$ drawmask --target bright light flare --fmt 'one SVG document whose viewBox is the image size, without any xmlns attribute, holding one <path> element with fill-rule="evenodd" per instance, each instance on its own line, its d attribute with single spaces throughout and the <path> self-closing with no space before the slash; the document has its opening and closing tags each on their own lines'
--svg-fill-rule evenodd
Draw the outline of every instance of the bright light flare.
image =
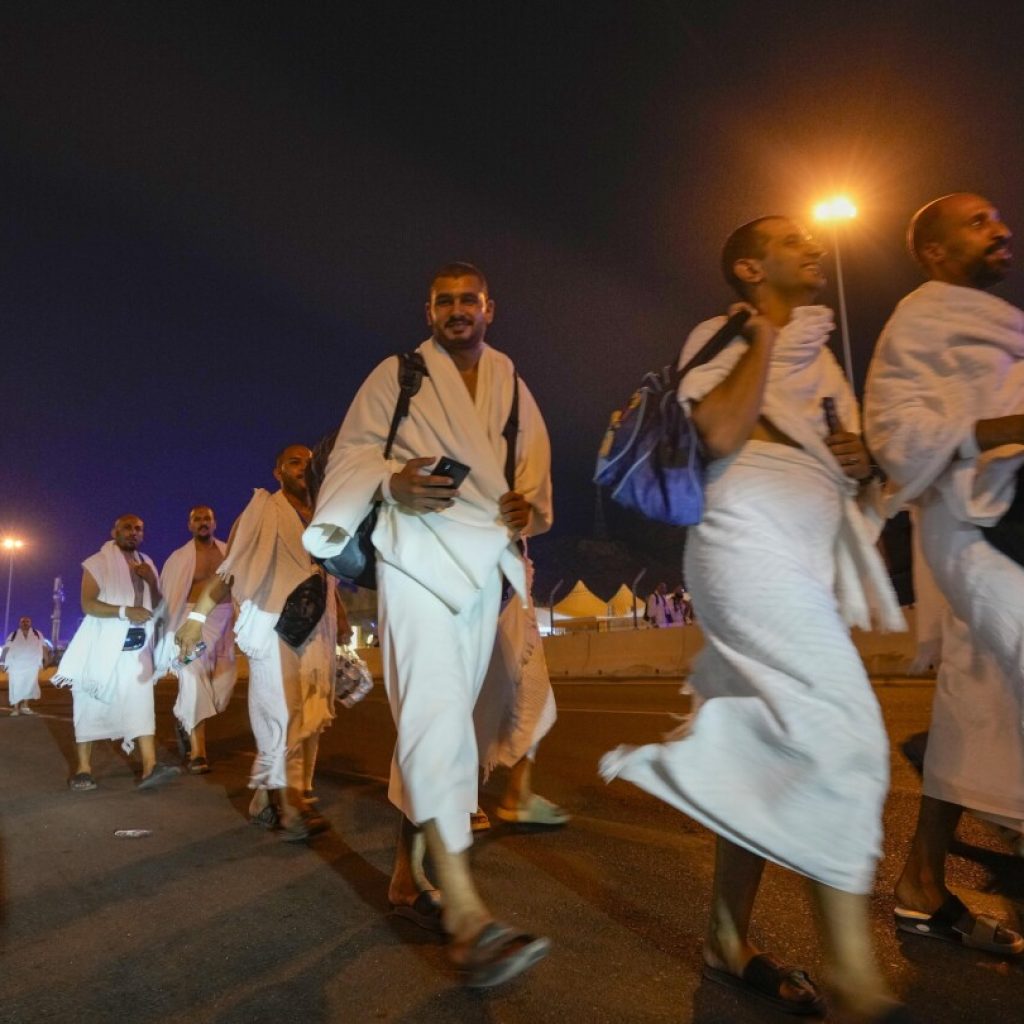
<svg viewBox="0 0 1024 1024">
<path fill-rule="evenodd" d="M 857 215 L 857 206 L 846 196 L 837 196 L 817 204 L 814 209 L 814 218 L 820 222 L 831 222 L 854 219 Z"/>
<path fill-rule="evenodd" d="M 24 547 L 24 541 L 16 538 L 6 537 L 0 543 L 5 551 L 13 551 Z"/>
</svg>

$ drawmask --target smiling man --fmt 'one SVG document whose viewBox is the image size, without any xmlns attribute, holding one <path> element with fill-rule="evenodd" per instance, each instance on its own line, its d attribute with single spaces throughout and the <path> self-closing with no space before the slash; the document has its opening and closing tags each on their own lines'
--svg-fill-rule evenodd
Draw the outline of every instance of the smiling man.
<svg viewBox="0 0 1024 1024">
<path fill-rule="evenodd" d="M 941 620 L 941 655 L 926 756 L 919 819 L 906 865 L 896 887 L 895 925 L 902 931 L 1006 955 L 1024 953 L 1024 938 L 989 917 L 971 913 L 946 886 L 945 862 L 964 807 L 1019 832 L 1024 821 L 1024 736 L 1021 725 L 1024 672 L 1024 567 L 988 541 L 983 529 L 994 525 L 1012 506 L 1024 453 L 1024 313 L 987 291 L 1005 277 L 1012 263 L 1011 232 L 992 203 L 973 193 L 955 193 L 930 202 L 913 217 L 908 234 L 909 250 L 930 279 L 901 301 L 882 333 L 870 367 L 864 408 L 870 445 L 897 488 L 891 503 L 892 514 L 910 503 L 922 555 L 914 565 L 918 619 Z"/>
<path fill-rule="evenodd" d="M 472 718 L 495 642 L 503 573 L 524 605 L 528 599 L 525 565 L 517 542 L 521 536 L 545 531 L 551 524 L 550 453 L 546 429 L 534 400 L 509 359 L 484 341 L 496 310 L 483 274 L 470 264 L 444 265 L 431 280 L 425 314 L 432 335 L 416 349 L 427 371 L 398 428 L 390 460 L 384 457 L 385 442 L 399 395 L 398 358 L 389 358 L 375 369 L 356 395 L 337 436 L 305 542 L 311 553 L 326 559 L 341 553 L 377 498 L 383 501 L 374 533 L 384 683 L 398 732 L 389 795 L 406 820 L 401 847 L 426 841 L 442 887 L 441 906 L 427 879 L 399 855 L 388 893 L 396 912 L 427 926 L 440 922 L 451 937 L 450 956 L 472 987 L 492 986 L 519 974 L 547 952 L 549 942 L 497 922 L 476 890 L 469 867 L 470 815 L 477 808 L 479 752 Z M 431 471 L 443 455 L 469 469 L 458 486 L 450 475 Z M 518 394 L 518 426 L 508 451 L 507 430 Z"/>
<path fill-rule="evenodd" d="M 824 1014 L 824 999 L 805 973 L 756 948 L 748 928 L 766 859 L 808 877 L 818 905 L 831 984 L 842 1010 L 859 1020 L 900 1020 L 871 951 L 867 904 L 881 847 L 881 816 L 888 783 L 888 745 L 878 705 L 849 632 L 850 625 L 869 627 L 869 609 L 877 609 L 887 628 L 902 628 L 902 617 L 859 506 L 874 473 L 859 435 L 857 403 L 827 343 L 834 326 L 831 309 L 813 304 L 825 284 L 822 248 L 792 219 L 773 215 L 739 227 L 723 246 L 722 267 L 726 280 L 745 301 L 729 309 L 751 312 L 743 333 L 715 357 L 687 373 L 678 389 L 709 454 L 704 517 L 688 534 L 684 569 L 706 641 L 690 680 L 701 701 L 692 722 L 667 743 L 613 751 L 601 764 L 606 778 L 622 776 L 718 833 L 712 906 L 703 951 L 705 977 L 795 1014 Z M 696 327 L 682 349 L 680 364 L 694 356 L 726 321 L 721 316 Z M 824 399 L 832 399 L 841 424 L 835 429 L 822 414 Z"/>
</svg>

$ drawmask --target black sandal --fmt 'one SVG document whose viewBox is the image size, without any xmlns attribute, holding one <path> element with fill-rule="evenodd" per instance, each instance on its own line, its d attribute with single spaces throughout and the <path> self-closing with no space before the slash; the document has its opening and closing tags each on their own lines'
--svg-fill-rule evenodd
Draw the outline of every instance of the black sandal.
<svg viewBox="0 0 1024 1024">
<path fill-rule="evenodd" d="M 463 983 L 469 988 L 489 988 L 503 983 L 516 977 L 547 955 L 551 946 L 550 940 L 523 932 L 498 922 L 487 924 L 466 949 L 465 959 L 461 962 L 453 957 L 453 961 L 463 976 Z"/>
<path fill-rule="evenodd" d="M 825 1016 L 826 1004 L 821 994 L 806 972 L 790 965 L 786 965 L 770 954 L 763 953 L 751 958 L 740 977 L 727 970 L 713 967 L 705 963 L 702 973 L 704 978 L 731 989 L 749 994 L 761 1001 L 785 1013 L 802 1016 Z M 801 993 L 800 998 L 788 998 L 782 995 L 783 985 L 788 985 Z"/>
</svg>

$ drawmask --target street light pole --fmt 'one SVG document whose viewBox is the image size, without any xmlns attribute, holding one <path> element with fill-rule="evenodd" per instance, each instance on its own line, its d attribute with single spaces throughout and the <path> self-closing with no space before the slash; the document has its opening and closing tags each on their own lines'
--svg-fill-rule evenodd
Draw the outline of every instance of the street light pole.
<svg viewBox="0 0 1024 1024">
<path fill-rule="evenodd" d="M 840 319 L 840 324 L 845 372 L 852 389 L 854 384 L 852 357 L 841 256 L 838 229 L 833 221 L 832 230 L 833 250 L 835 259 L 837 287 Z"/>
<path fill-rule="evenodd" d="M 840 196 L 819 204 L 814 211 L 816 219 L 829 225 L 836 268 L 836 277 L 844 367 L 851 389 L 854 385 L 853 366 L 839 237 L 839 222 L 853 219 L 857 214 L 857 209 L 849 199 Z"/>
</svg>

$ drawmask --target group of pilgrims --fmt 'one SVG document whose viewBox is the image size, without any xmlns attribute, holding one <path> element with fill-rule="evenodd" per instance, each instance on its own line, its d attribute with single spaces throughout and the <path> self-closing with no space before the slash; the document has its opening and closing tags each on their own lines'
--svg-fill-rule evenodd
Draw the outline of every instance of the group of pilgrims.
<svg viewBox="0 0 1024 1024">
<path fill-rule="evenodd" d="M 909 507 L 916 528 L 917 630 L 938 670 L 918 825 L 895 892 L 897 930 L 1010 958 L 1024 953 L 1024 939 L 1004 923 L 972 911 L 946 888 L 946 858 L 964 808 L 1018 834 L 1024 829 L 1024 568 L 989 542 L 986 529 L 1009 514 L 1024 458 L 1024 313 L 990 292 L 1011 265 L 1010 232 L 988 199 L 958 192 L 928 203 L 910 221 L 909 248 L 928 280 L 899 303 L 877 341 L 868 375 L 863 411 L 828 345 L 834 314 L 816 301 L 825 286 L 825 251 L 789 216 L 763 216 L 733 231 L 722 250 L 722 272 L 750 317 L 733 342 L 682 379 L 678 394 L 708 459 L 704 517 L 686 538 L 685 576 L 706 642 L 692 669 L 695 711 L 666 741 L 605 754 L 599 771 L 655 795 L 716 833 L 716 866 L 703 954 L 703 976 L 791 1014 L 825 1016 L 826 995 L 806 972 L 753 945 L 748 931 L 765 861 L 809 878 L 822 940 L 829 1001 L 842 1020 L 896 1024 L 913 1018 L 891 992 L 872 949 L 868 903 L 880 854 L 890 752 L 882 715 L 849 630 L 907 628 L 875 542 L 885 518 Z M 320 567 L 369 537 L 375 560 L 383 681 L 397 730 L 388 796 L 401 813 L 389 899 L 395 913 L 447 936 L 450 961 L 470 987 L 507 982 L 549 954 L 549 939 L 501 922 L 475 885 L 469 857 L 481 775 L 502 764 L 511 778 L 497 813 L 507 821 L 558 828 L 569 815 L 531 790 L 531 764 L 556 712 L 530 594 L 532 571 L 525 542 L 553 524 L 549 439 L 538 405 L 511 360 L 484 340 L 496 312 L 484 274 L 472 264 L 451 263 L 432 277 L 425 311 L 431 336 L 417 348 L 421 372 L 404 417 L 397 416 L 408 360 L 390 356 L 369 375 L 345 413 L 313 504 L 306 483 L 310 449 L 291 444 L 275 460 L 276 493 L 259 488 L 221 545 L 211 509 L 192 508 L 189 540 L 160 572 L 139 550 L 144 525 L 135 515 L 118 518 L 110 541 L 83 564 L 83 623 L 63 656 L 55 682 L 72 687 L 79 764 L 69 783 L 75 793 L 92 789 L 91 743 L 113 737 L 141 748 L 141 788 L 156 788 L 178 771 L 155 758 L 152 682 L 168 670 L 180 679 L 175 714 L 191 745 L 188 771 L 209 771 L 202 722 L 223 708 L 234 683 L 234 643 L 249 658 L 249 713 L 258 751 L 251 774 L 252 821 L 301 842 L 328 827 L 312 795 L 318 736 L 334 716 L 335 645 L 350 635 L 334 579 Z M 681 349 L 681 366 L 726 322 L 723 315 L 696 326 Z M 821 414 L 825 398 L 833 402 L 839 424 Z"/>
</svg>

